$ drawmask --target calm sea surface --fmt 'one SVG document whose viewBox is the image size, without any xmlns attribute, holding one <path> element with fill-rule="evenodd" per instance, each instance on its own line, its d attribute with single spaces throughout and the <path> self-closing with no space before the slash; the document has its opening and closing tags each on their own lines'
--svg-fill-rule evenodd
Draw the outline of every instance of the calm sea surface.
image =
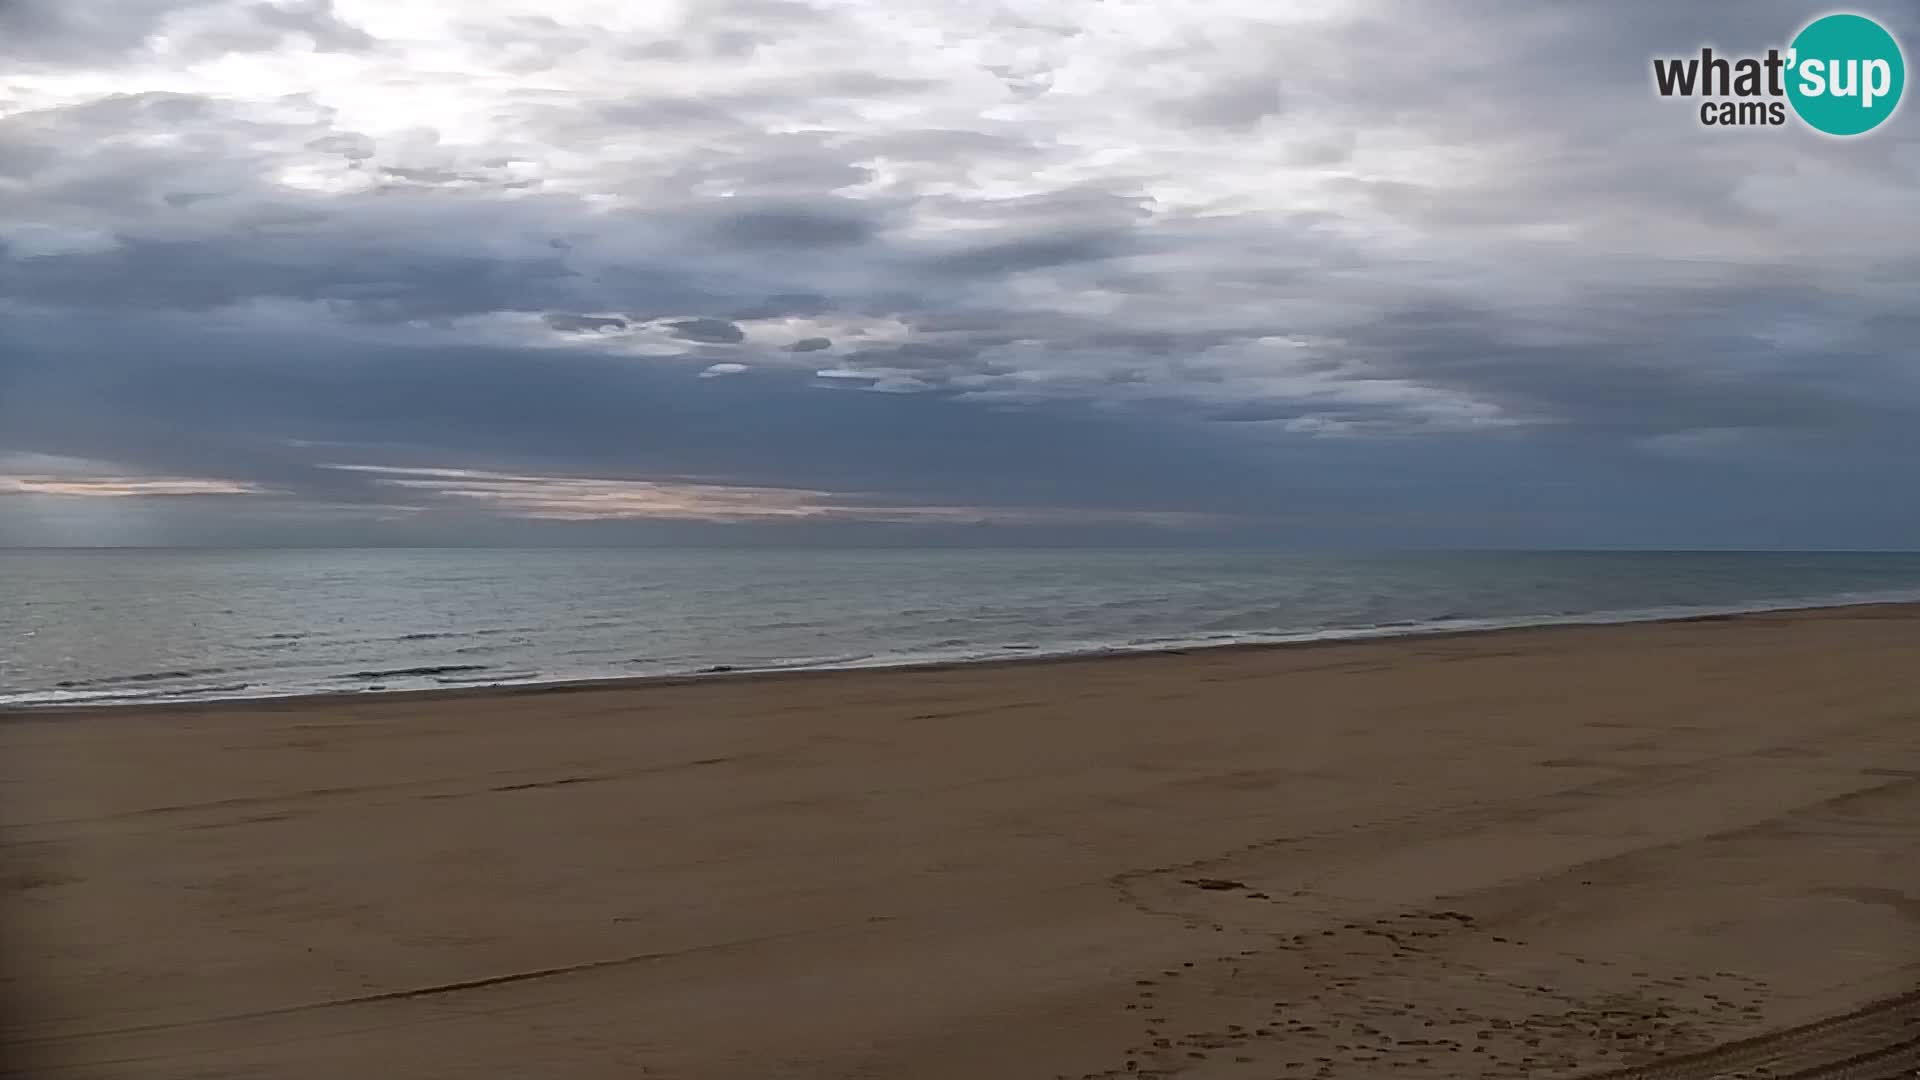
<svg viewBox="0 0 1920 1080">
<path fill-rule="evenodd" d="M 1883 599 L 1920 599 L 1920 554 L 1517 553 L 1318 556 L 1209 551 L 879 551 L 441 550 L 129 551 L 0 551 L 0 704 L 35 705 L 245 697 L 350 690 L 397 690 L 695 672 L 715 668 L 841 667 L 1591 621 Z"/>
</svg>

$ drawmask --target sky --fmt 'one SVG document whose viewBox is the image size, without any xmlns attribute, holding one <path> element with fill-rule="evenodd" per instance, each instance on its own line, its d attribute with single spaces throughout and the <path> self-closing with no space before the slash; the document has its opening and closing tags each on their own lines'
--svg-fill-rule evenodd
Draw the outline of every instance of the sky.
<svg viewBox="0 0 1920 1080">
<path fill-rule="evenodd" d="M 1256 544 L 1301 547 L 1915 548 L 1920 540 L 1920 124 L 1910 103 L 1872 134 L 1833 139 L 1802 126 L 1703 128 L 1694 105 L 1653 92 L 1651 58 L 1781 47 L 1822 8 L 1788 2 L 1240 0 L 0 0 L 0 545 L 567 544 Z M 1920 8 L 1892 2 L 1849 9 L 1878 18 L 1915 56 Z"/>
</svg>

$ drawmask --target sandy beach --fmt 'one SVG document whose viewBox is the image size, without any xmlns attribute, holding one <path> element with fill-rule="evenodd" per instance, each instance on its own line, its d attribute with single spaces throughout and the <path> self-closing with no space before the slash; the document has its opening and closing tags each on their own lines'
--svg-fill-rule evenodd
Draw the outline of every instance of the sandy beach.
<svg viewBox="0 0 1920 1080">
<path fill-rule="evenodd" d="M 0 725 L 9 1039 L 36 1075 L 71 1077 L 721 1078 L 1495 1077 L 1587 1075 L 1676 1054 L 1708 1053 L 1661 1076 L 1717 1076 L 1757 1062 L 1784 1076 L 1915 1039 L 1920 965 L 1920 607 L 1875 606 L 1646 624 L 916 670 L 767 675 L 642 684 L 8 715 Z M 1854 1076 L 1900 1076 L 1894 1050 Z"/>
</svg>

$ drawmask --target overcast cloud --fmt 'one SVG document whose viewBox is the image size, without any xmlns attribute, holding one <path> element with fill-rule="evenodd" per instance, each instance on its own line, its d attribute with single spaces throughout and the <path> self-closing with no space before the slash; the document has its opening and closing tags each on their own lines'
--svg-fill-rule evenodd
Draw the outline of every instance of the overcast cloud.
<svg viewBox="0 0 1920 1080">
<path fill-rule="evenodd" d="M 1199 0 L 806 0 L 123 0 L 0 0 L 0 544 L 375 542 L 1271 542 L 1308 545 L 1911 547 L 1920 541 L 1920 135 L 1912 103 L 1871 136 L 1832 140 L 1801 127 L 1714 129 L 1651 90 L 1649 58 L 1715 48 L 1762 51 L 1827 9 L 1770 0 L 1739 4 Z M 1920 17 L 1909 4 L 1857 7 L 1882 21 L 1915 57 Z"/>
</svg>

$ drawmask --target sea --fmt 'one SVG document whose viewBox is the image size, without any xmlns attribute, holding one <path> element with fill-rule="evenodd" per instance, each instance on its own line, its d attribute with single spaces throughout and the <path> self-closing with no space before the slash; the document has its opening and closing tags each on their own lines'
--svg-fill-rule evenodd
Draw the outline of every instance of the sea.
<svg viewBox="0 0 1920 1080">
<path fill-rule="evenodd" d="M 1599 623 L 1877 601 L 1920 600 L 1920 553 L 1485 552 L 1313 555 L 1231 550 L 689 550 L 621 549 L 109 550 L 0 550 L 0 706 L 65 706 L 420 690 L 749 670 L 851 668 L 1415 634 L 1563 623 Z"/>
</svg>

